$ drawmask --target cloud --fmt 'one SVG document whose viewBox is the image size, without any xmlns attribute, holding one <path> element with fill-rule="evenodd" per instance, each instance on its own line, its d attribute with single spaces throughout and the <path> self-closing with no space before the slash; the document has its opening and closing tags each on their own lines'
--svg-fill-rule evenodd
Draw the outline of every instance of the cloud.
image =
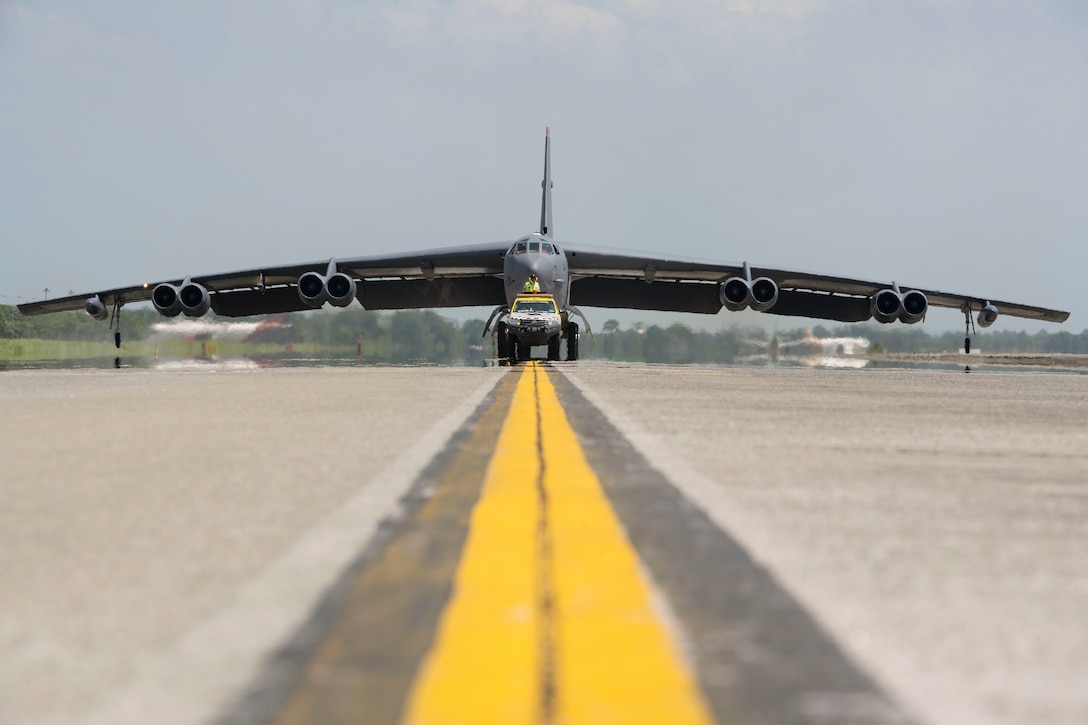
<svg viewBox="0 0 1088 725">
<path fill-rule="evenodd" d="M 616 4 L 623 8 L 617 13 L 622 16 L 631 15 L 639 17 L 656 16 L 684 17 L 689 24 L 707 22 L 718 23 L 756 17 L 780 18 L 795 21 L 824 9 L 827 0 L 624 0 Z"/>
<path fill-rule="evenodd" d="M 598 0 L 594 2 L 580 2 L 576 0 L 460 0 L 444 3 L 427 0 L 400 2 L 384 1 L 369 6 L 368 16 L 375 8 L 393 35 L 415 42 L 441 36 L 478 42 L 540 38 L 549 38 L 561 43 L 573 36 L 612 39 L 668 29 L 681 32 L 695 30 L 704 35 L 733 30 L 740 26 L 761 33 L 760 24 L 795 23 L 824 9 L 825 0 Z"/>
<path fill-rule="evenodd" d="M 748 16 L 764 15 L 781 17 L 790 20 L 799 20 L 807 15 L 822 9 L 823 3 L 819 0 L 724 0 L 722 4 L 728 12 Z M 715 5 L 720 4 L 711 1 L 706 3 Z"/>
<path fill-rule="evenodd" d="M 614 14 L 592 8 L 586 5 L 558 0 L 551 2 L 540 3 L 541 7 L 540 15 L 548 27 L 558 30 L 569 30 L 596 33 L 611 33 L 620 27 L 621 23 L 620 19 Z"/>
<path fill-rule="evenodd" d="M 621 25 L 620 19 L 611 11 L 572 0 L 461 0 L 449 3 L 440 3 L 429 0 L 415 0 L 408 2 L 394 2 L 386 0 L 370 6 L 365 12 L 368 24 L 376 18 L 392 38 L 412 44 L 442 39 L 475 42 L 515 42 L 531 38 L 553 38 L 560 41 L 571 34 L 582 36 L 606 36 L 617 31 Z"/>
</svg>

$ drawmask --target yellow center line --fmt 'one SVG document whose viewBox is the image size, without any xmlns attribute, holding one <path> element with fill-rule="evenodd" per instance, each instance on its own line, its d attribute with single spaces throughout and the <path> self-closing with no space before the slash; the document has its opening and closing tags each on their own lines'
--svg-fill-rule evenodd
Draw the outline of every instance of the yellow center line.
<svg viewBox="0 0 1088 725">
<path fill-rule="evenodd" d="M 494 723 L 711 723 L 708 708 L 692 674 L 653 605 L 650 584 L 645 580 L 636 555 L 581 449 L 542 365 L 529 363 L 522 374 L 486 475 L 482 496 L 473 512 L 468 539 L 435 641 L 410 692 L 404 721 L 411 724 L 460 723 L 479 725 Z"/>
</svg>

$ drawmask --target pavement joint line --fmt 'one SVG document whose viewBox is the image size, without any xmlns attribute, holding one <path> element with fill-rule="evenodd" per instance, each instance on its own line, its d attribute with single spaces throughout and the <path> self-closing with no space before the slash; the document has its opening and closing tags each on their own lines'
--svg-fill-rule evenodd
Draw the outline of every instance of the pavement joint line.
<svg viewBox="0 0 1088 725">
<path fill-rule="evenodd" d="M 540 367 L 533 364 L 533 391 L 536 414 L 536 435 L 539 466 L 536 487 L 538 500 L 537 537 L 538 604 L 540 624 L 540 705 L 539 722 L 547 724 L 554 723 L 556 714 L 556 670 L 557 664 L 556 589 L 554 549 L 554 537 L 549 514 L 550 506 L 547 482 L 548 464 L 544 448 L 543 421 L 540 397 Z"/>
</svg>

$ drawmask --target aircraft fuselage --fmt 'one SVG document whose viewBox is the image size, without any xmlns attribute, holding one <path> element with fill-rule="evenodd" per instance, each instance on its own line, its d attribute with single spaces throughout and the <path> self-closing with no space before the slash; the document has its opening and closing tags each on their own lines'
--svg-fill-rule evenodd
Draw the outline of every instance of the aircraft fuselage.
<svg viewBox="0 0 1088 725">
<path fill-rule="evenodd" d="M 547 236 L 537 232 L 515 240 L 504 257 L 504 287 L 508 307 L 512 306 L 516 297 L 524 291 L 526 282 L 532 274 L 537 274 L 541 293 L 552 295 L 561 311 L 565 311 L 569 308 L 570 278 L 567 257 L 561 246 Z"/>
</svg>

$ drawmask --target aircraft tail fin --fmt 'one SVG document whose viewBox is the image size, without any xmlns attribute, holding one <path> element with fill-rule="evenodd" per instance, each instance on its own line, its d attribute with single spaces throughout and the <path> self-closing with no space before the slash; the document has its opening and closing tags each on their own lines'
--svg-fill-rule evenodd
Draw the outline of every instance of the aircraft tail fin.
<svg viewBox="0 0 1088 725">
<path fill-rule="evenodd" d="M 551 195 L 552 183 L 550 171 L 550 127 L 546 129 L 544 170 L 544 176 L 542 184 L 542 202 L 540 234 L 545 235 L 552 236 L 553 232 L 552 225 L 552 212 Z"/>
</svg>

